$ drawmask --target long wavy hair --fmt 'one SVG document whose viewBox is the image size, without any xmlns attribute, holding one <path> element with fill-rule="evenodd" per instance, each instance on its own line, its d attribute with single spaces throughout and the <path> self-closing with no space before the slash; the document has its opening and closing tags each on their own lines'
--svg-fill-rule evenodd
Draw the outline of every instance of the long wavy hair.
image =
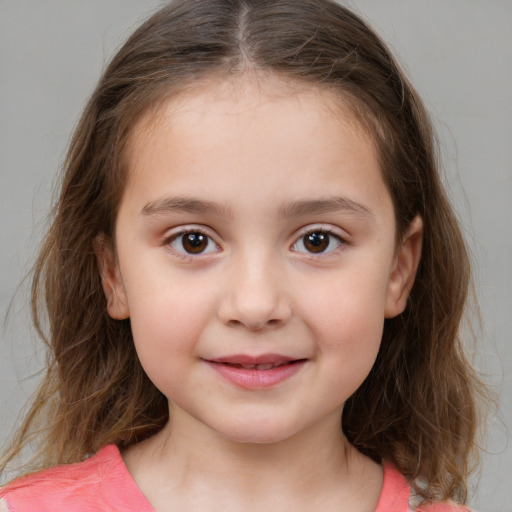
<svg viewBox="0 0 512 512">
<path fill-rule="evenodd" d="M 3 459 L 0 470 L 30 443 L 38 447 L 27 471 L 81 460 L 112 442 L 124 448 L 158 432 L 168 420 L 167 400 L 144 373 L 135 352 L 129 320 L 117 321 L 108 316 L 92 241 L 101 233 L 112 239 L 117 211 L 126 178 L 126 146 L 131 130 L 140 116 L 175 94 L 213 77 L 224 78 L 260 71 L 336 94 L 349 107 L 376 146 L 384 179 L 394 204 L 399 239 L 418 213 L 424 220 L 424 243 L 417 277 L 404 314 L 386 321 L 380 350 L 369 376 L 345 405 L 341 423 L 347 438 L 363 453 L 378 461 L 389 460 L 410 480 L 424 498 L 466 500 L 468 474 L 475 459 L 475 437 L 478 415 L 476 396 L 486 392 L 464 354 L 459 329 L 470 284 L 470 267 L 461 231 L 440 181 L 433 130 L 422 102 L 379 37 L 358 16 L 331 0 L 176 0 L 155 13 L 128 40 L 107 67 L 76 128 L 63 169 L 60 197 L 54 207 L 52 221 L 33 272 L 32 309 L 35 327 L 48 348 L 48 369 L 24 421 Z"/>
</svg>

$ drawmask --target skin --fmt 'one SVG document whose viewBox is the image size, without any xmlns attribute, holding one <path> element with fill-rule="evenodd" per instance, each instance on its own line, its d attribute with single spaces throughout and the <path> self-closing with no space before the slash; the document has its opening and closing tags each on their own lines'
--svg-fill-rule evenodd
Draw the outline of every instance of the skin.
<svg viewBox="0 0 512 512">
<path fill-rule="evenodd" d="M 343 404 L 368 375 L 379 349 L 384 319 L 402 313 L 413 282 L 421 250 L 422 222 L 418 217 L 397 248 L 393 204 L 381 175 L 374 146 L 348 112 L 318 90 L 297 88 L 276 79 L 266 81 L 264 88 L 253 80 L 213 81 L 171 100 L 141 120 L 133 130 L 128 180 L 116 222 L 115 252 L 99 239 L 96 245 L 110 315 L 116 319 L 130 318 L 136 350 L 147 374 L 169 400 L 170 422 L 159 434 L 123 453 L 128 470 L 156 510 L 246 510 L 328 510 L 374 511 L 382 484 L 382 468 L 352 448 L 339 428 Z M 268 352 L 306 361 L 295 374 L 277 385 L 262 389 L 245 389 L 225 379 L 206 361 L 233 354 L 262 355 Z M 190 255 L 183 244 L 183 228 L 208 237 L 200 252 Z M 312 253 L 304 235 L 312 232 L 328 237 L 324 252 Z"/>
</svg>

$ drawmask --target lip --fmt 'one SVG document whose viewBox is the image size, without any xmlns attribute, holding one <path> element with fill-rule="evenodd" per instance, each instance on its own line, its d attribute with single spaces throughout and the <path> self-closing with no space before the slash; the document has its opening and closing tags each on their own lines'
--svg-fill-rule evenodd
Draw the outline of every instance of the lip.
<svg viewBox="0 0 512 512">
<path fill-rule="evenodd" d="M 257 356 L 253 356 L 245 354 L 237 354 L 208 360 L 204 360 L 209 366 L 221 375 L 224 379 L 241 388 L 254 390 L 270 388 L 279 384 L 295 375 L 303 367 L 307 360 L 303 358 L 295 358 L 278 354 L 265 354 Z M 265 366 L 274 365 L 269 368 L 256 368 L 261 365 Z M 255 368 L 246 368 L 249 366 Z"/>
</svg>

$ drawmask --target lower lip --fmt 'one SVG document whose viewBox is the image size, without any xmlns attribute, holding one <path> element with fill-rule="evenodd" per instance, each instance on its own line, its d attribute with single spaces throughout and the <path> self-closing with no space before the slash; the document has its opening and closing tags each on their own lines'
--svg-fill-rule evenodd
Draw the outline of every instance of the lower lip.
<svg viewBox="0 0 512 512">
<path fill-rule="evenodd" d="M 209 365 L 228 381 L 242 388 L 255 390 L 269 388 L 277 385 L 295 375 L 304 365 L 307 360 L 301 360 L 292 363 L 286 364 L 267 370 L 249 369 L 215 362 L 207 361 Z"/>
</svg>

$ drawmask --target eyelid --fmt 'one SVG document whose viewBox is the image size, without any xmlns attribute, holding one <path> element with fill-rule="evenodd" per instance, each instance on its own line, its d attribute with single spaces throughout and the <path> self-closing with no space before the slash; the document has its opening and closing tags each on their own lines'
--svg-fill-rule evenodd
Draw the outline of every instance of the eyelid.
<svg viewBox="0 0 512 512">
<path fill-rule="evenodd" d="M 332 256 L 349 246 L 351 242 L 347 241 L 347 236 L 340 232 L 342 229 L 337 229 L 331 225 L 327 226 L 324 224 L 310 224 L 300 229 L 298 233 L 295 236 L 290 248 L 294 252 L 306 257 L 315 259 L 318 258 L 324 258 Z M 296 245 L 307 235 L 316 232 L 321 232 L 326 234 L 331 237 L 335 238 L 339 241 L 339 245 L 332 250 L 316 253 L 308 251 L 299 251 L 292 248 Z"/>
<path fill-rule="evenodd" d="M 205 226 L 199 225 L 183 225 L 173 229 L 172 232 L 166 234 L 161 243 L 161 245 L 167 248 L 175 256 L 177 256 L 187 260 L 193 260 L 202 257 L 206 257 L 218 252 L 222 249 L 216 239 L 217 237 L 211 234 L 211 230 Z M 217 250 L 197 253 L 196 254 L 176 249 L 171 244 L 176 240 L 189 233 L 201 233 L 214 243 Z"/>
</svg>

